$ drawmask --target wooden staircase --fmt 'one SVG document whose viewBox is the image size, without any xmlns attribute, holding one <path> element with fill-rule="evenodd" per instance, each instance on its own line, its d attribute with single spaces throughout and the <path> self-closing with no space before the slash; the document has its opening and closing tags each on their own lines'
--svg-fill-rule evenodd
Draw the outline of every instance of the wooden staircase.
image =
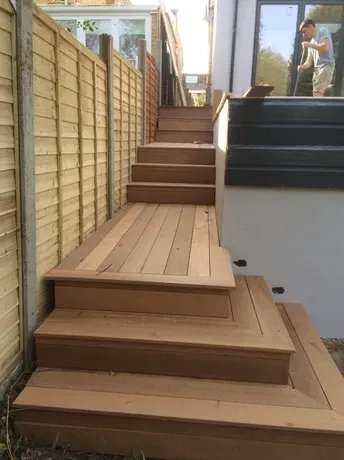
<svg viewBox="0 0 344 460">
<path fill-rule="evenodd" d="M 37 369 L 15 402 L 13 415 L 16 433 L 30 438 L 40 444 L 61 444 L 74 450 L 129 456 L 133 448 L 144 453 L 146 458 L 196 460 L 250 460 L 254 458 L 269 460 L 323 460 L 344 458 L 344 381 L 300 304 L 276 305 L 267 285 L 261 276 L 233 276 L 228 250 L 219 246 L 214 202 L 215 152 L 212 144 L 195 144 L 190 140 L 186 143 L 159 142 L 138 148 L 138 164 L 133 166 L 133 182 L 128 187 L 129 203 L 111 220 L 91 236 L 46 277 L 55 285 L 55 309 L 36 331 Z M 161 108 L 162 119 L 176 121 L 159 124 L 164 131 L 169 126 L 178 133 L 191 134 L 177 121 L 192 118 L 194 126 L 209 130 L 210 109 Z"/>
<path fill-rule="evenodd" d="M 212 144 L 211 108 L 173 107 L 160 109 L 159 129 L 156 136 L 158 142 L 139 147 L 138 152 L 138 162 L 133 166 L 132 175 L 132 182 L 128 187 L 128 200 L 132 202 L 163 203 L 198 204 L 210 205 L 215 203 L 215 150 Z"/>
</svg>

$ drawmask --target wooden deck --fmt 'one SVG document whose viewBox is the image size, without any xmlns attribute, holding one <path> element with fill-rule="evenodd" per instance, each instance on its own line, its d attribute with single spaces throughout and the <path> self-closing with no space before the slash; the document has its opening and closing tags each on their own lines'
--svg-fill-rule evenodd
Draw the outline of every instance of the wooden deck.
<svg viewBox="0 0 344 460">
<path fill-rule="evenodd" d="M 229 258 L 227 251 L 219 251 L 219 246 L 216 219 L 214 206 L 141 203 L 127 204 L 124 210 L 120 212 L 118 217 L 109 222 L 104 230 L 107 232 L 101 241 L 97 238 L 89 238 L 79 253 L 82 254 L 78 261 L 76 252 L 62 263 L 56 270 L 95 271 L 99 272 L 131 274 L 147 274 L 169 276 L 207 277 L 220 284 L 227 283 L 228 287 L 232 287 L 229 277 L 231 277 Z"/>
<path fill-rule="evenodd" d="M 14 405 L 15 430 L 17 434 L 29 437 L 41 444 L 59 443 L 74 450 L 129 456 L 134 447 L 148 458 L 190 460 L 324 460 L 344 458 L 344 388 L 343 379 L 301 306 L 293 304 L 277 305 L 263 276 L 233 276 L 228 251 L 219 245 L 214 205 L 215 196 L 209 195 L 209 188 L 214 186 L 215 148 L 204 144 L 155 143 L 138 148 L 138 163 L 127 195 L 132 202 L 90 237 L 46 278 L 55 282 L 55 309 L 34 333 L 38 368 Z M 192 141 L 195 133 L 183 132 L 180 121 L 193 115 L 196 127 L 203 117 L 211 117 L 211 109 L 163 108 L 164 126 L 173 118 L 173 131 L 159 131 L 178 141 Z"/>
<path fill-rule="evenodd" d="M 293 339 L 296 352 L 291 359 L 288 385 L 275 385 L 190 378 L 114 372 L 94 372 L 39 368 L 30 380 L 25 390 L 15 402 L 15 427 L 18 434 L 31 437 L 40 444 L 51 444 L 59 433 L 59 443 L 71 446 L 73 450 L 129 455 L 133 445 L 139 446 L 147 457 L 188 460 L 250 460 L 258 453 L 257 458 L 268 460 L 315 460 L 342 459 L 344 455 L 344 416 L 343 379 L 319 337 L 300 305 L 288 304 L 280 307 L 286 326 Z"/>
<path fill-rule="evenodd" d="M 228 250 L 219 247 L 218 234 L 214 206 L 142 203 L 126 204 L 122 211 L 112 220 L 108 222 L 48 275 L 48 279 L 57 281 L 57 297 L 61 294 L 59 287 L 64 283 L 64 293 L 67 294 L 67 287 L 73 287 L 73 299 L 78 293 L 78 288 L 75 284 L 66 286 L 66 281 L 72 282 L 104 283 L 97 288 L 108 288 L 110 284 L 117 289 L 116 308 L 120 311 L 128 311 L 128 299 L 137 294 L 137 289 L 141 289 L 142 300 L 145 305 L 141 311 L 158 313 L 191 314 L 202 316 L 229 317 L 228 293 L 235 286 Z M 98 291 L 99 295 L 104 295 L 103 302 L 110 291 Z M 162 292 L 170 291 L 170 296 L 166 299 Z M 121 302 L 126 305 L 122 309 Z M 121 289 L 123 296 L 118 293 Z M 71 294 L 70 288 L 67 296 Z"/>
</svg>

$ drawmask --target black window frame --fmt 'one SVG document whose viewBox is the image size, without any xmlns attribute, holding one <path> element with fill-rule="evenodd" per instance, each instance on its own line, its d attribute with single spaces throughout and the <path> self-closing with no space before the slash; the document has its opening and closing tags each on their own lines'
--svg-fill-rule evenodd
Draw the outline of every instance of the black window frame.
<svg viewBox="0 0 344 460">
<path fill-rule="evenodd" d="M 251 86 L 255 85 L 256 78 L 259 44 L 259 25 L 261 14 L 261 7 L 264 5 L 294 5 L 298 6 L 298 14 L 295 35 L 295 49 L 298 50 L 294 53 L 293 60 L 293 69 L 291 77 L 291 88 L 294 88 L 297 76 L 297 66 L 300 62 L 302 52 L 301 51 L 301 35 L 298 31 L 298 26 L 305 17 L 306 5 L 343 5 L 342 26 L 338 56 L 338 62 L 335 81 L 334 84 L 334 97 L 340 97 L 342 90 L 344 75 L 344 0 L 261 0 L 257 0 L 255 20 L 254 45 L 251 79 Z M 291 94 L 286 96 L 291 96 Z"/>
</svg>

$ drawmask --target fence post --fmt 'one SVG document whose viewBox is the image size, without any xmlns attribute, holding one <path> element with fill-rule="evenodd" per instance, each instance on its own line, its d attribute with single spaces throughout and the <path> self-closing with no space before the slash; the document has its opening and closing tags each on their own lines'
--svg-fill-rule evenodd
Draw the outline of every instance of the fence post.
<svg viewBox="0 0 344 460">
<path fill-rule="evenodd" d="M 142 74 L 142 131 L 142 135 L 141 139 L 142 145 L 146 145 L 146 82 L 146 40 L 140 38 L 139 44 L 138 67 Z"/>
<path fill-rule="evenodd" d="M 102 34 L 100 37 L 100 57 L 105 62 L 107 69 L 107 154 L 107 175 L 108 185 L 107 189 L 108 193 L 108 209 L 109 219 L 113 218 L 115 213 L 114 208 L 115 201 L 114 186 L 114 111 L 114 89 L 113 66 L 113 36 L 106 34 Z"/>
<path fill-rule="evenodd" d="M 158 88 L 158 102 L 159 106 L 161 106 L 162 94 L 162 42 L 159 38 L 156 42 L 156 64 L 158 72 L 159 81 Z"/>
<path fill-rule="evenodd" d="M 32 33 L 33 9 L 32 0 L 23 0 L 17 3 L 17 56 L 18 106 L 18 122 L 19 156 L 20 198 L 21 247 L 22 294 L 24 354 L 26 362 L 30 361 L 33 348 L 33 334 L 35 330 L 37 321 L 36 306 L 36 218 L 35 195 L 35 161 L 34 140 L 33 62 Z"/>
</svg>

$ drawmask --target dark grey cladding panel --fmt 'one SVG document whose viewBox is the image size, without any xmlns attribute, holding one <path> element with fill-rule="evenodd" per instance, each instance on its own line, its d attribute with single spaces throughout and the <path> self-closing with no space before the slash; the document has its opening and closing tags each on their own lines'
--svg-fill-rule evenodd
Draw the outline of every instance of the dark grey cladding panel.
<svg viewBox="0 0 344 460">
<path fill-rule="evenodd" d="M 344 150 L 343 146 L 314 146 L 310 145 L 300 146 L 286 146 L 242 145 L 231 145 L 228 156 L 230 163 L 234 165 L 263 167 L 264 166 L 274 167 L 280 165 L 295 167 L 326 167 L 330 168 L 337 167 L 344 168 Z"/>
<path fill-rule="evenodd" d="M 307 169 L 291 168 L 252 168 L 230 167 L 226 173 L 226 185 L 235 186 L 260 187 L 289 188 L 324 189 L 344 189 L 344 169 L 338 170 Z"/>
<path fill-rule="evenodd" d="M 274 145 L 278 146 L 297 145 L 333 145 L 338 146 L 343 145 L 344 131 L 344 125 L 330 124 L 325 124 L 321 125 L 317 124 L 304 124 L 300 123 L 286 124 L 260 124 L 230 124 L 230 138 L 233 145 L 237 144 L 246 145 Z"/>
<path fill-rule="evenodd" d="M 316 188 L 344 188 L 344 99 L 319 99 L 283 98 L 249 99 L 235 98 L 230 100 L 229 143 L 226 171 L 226 185 Z"/>
<path fill-rule="evenodd" d="M 335 124 L 344 125 L 344 99 L 320 98 L 316 99 L 312 98 L 273 98 L 269 97 L 264 99 L 256 99 L 234 98 L 230 98 L 230 117 L 234 123 L 240 124 L 255 123 L 259 120 L 259 123 L 300 123 Z"/>
</svg>

